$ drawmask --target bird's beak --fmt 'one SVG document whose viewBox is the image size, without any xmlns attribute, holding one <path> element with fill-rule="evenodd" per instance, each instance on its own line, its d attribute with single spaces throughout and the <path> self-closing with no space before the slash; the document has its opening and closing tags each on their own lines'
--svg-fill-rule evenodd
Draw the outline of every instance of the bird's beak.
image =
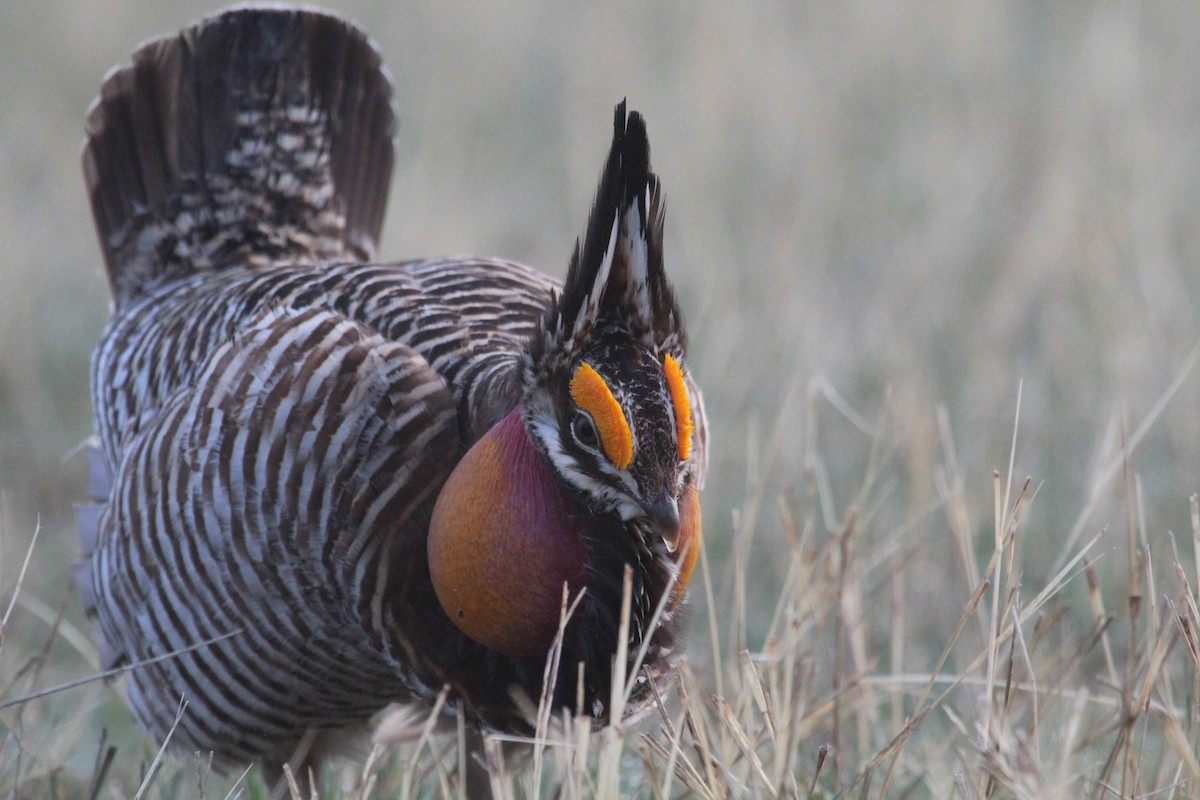
<svg viewBox="0 0 1200 800">
<path fill-rule="evenodd" d="M 664 489 L 659 498 L 651 504 L 643 505 L 643 510 L 655 532 L 661 536 L 669 552 L 674 553 L 678 547 L 680 535 L 680 516 L 677 502 L 668 489 Z"/>
</svg>

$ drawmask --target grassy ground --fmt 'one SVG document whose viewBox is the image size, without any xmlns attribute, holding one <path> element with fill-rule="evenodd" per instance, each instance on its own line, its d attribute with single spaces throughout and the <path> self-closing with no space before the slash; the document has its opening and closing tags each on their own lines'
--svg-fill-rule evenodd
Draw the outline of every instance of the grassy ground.
<svg viewBox="0 0 1200 800">
<path fill-rule="evenodd" d="M 570 719 L 547 726 L 542 749 L 494 742 L 497 788 L 516 797 L 642 796 L 1053 797 L 1200 797 L 1200 581 L 1194 494 L 1200 490 L 1200 378 L 1194 365 L 1200 334 L 1200 49 L 1200 13 L 1188 5 L 937 5 L 902 4 L 598 7 L 590 5 L 336 3 L 373 32 L 396 79 L 401 124 L 397 173 L 382 255 L 503 254 L 562 275 L 607 143 L 611 106 L 623 97 L 645 113 L 668 198 L 668 260 L 692 329 L 693 361 L 713 421 L 714 457 L 705 494 L 706 559 L 691 592 L 693 623 L 687 664 L 662 716 L 584 736 Z M 77 166 L 83 114 L 105 70 L 144 37 L 177 28 L 210 8 L 196 3 L 88 2 L 4 7 L 0 26 L 0 572 L 0 797 L 86 796 L 99 774 L 98 797 L 262 795 L 253 775 L 239 783 L 159 751 L 131 722 L 116 685 L 97 683 L 21 702 L 39 689 L 95 673 L 95 656 L 69 584 L 74 551 L 71 503 L 83 497 L 83 469 L 71 448 L 90 431 L 86 364 L 108 302 Z M 455 797 L 459 764 L 454 733 L 421 734 L 427 709 L 393 721 L 378 753 L 328 777 L 322 797 L 386 796 L 411 790 Z"/>
</svg>

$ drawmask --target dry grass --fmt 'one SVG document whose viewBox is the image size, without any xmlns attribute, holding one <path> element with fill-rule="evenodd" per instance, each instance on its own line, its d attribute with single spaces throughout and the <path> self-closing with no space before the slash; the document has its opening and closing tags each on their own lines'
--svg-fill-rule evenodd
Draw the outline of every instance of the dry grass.
<svg viewBox="0 0 1200 800">
<path fill-rule="evenodd" d="M 871 435 L 873 445 L 854 501 L 827 527 L 819 476 L 832 455 L 811 436 L 805 493 L 795 497 L 768 496 L 752 477 L 735 518 L 731 556 L 721 569 L 706 554 L 690 601 L 705 610 L 672 694 L 647 721 L 592 731 L 586 719 L 551 715 L 543 704 L 535 738 L 486 737 L 482 751 L 496 798 L 677 797 L 1191 797 L 1200 785 L 1200 722 L 1193 701 L 1200 689 L 1200 577 L 1193 567 L 1200 544 L 1200 503 L 1191 498 L 1192 535 L 1151 543 L 1130 450 L 1101 476 L 1113 475 L 1128 512 L 1119 531 L 1084 537 L 1044 585 L 1022 580 L 1023 543 L 1041 526 L 1033 480 L 993 474 L 993 531 L 984 549 L 965 520 L 972 515 L 947 428 L 941 432 L 937 501 L 898 520 L 885 513 L 880 488 L 903 451 L 890 433 L 890 414 L 885 407 Z M 203 757 L 166 759 L 143 744 L 143 760 L 116 759 L 110 741 L 72 745 L 97 755 L 90 771 L 73 772 L 30 744 L 57 694 L 35 696 L 40 663 L 63 634 L 51 626 L 42 652 L 28 654 L 3 687 L 1 711 L 8 731 L 0 744 L 0 788 L 17 796 L 77 796 L 97 789 L 113 796 L 266 796 L 253 771 L 233 780 L 210 774 Z M 371 750 L 343 760 L 318 783 L 319 797 L 462 796 L 466 770 L 465 730 L 447 732 L 439 700 L 432 710 L 398 709 L 385 717 Z M 928 623 L 914 598 L 930 575 L 913 564 L 938 561 L 958 575 L 957 618 L 942 630 L 935 649 L 912 633 Z M 764 593 L 758 565 L 772 560 L 782 579 Z M 812 391 L 805 413 L 810 422 L 820 416 L 824 397 Z M 948 538 L 917 535 L 941 516 Z M 17 593 L 3 622 L 24 605 Z M 750 475 L 772 466 L 766 452 Z M 15 661 L 0 639 L 0 663 Z M 1101 579 L 1105 567 L 1125 581 Z M 750 615 L 766 621 L 757 634 Z M 308 797 L 293 782 L 292 797 Z"/>
<path fill-rule="evenodd" d="M 1197 343 L 1200 339 L 1200 137 L 1200 14 L 1192 6 L 875 3 L 641 6 L 335 2 L 374 33 L 396 78 L 401 121 L 397 178 L 383 256 L 497 252 L 562 274 L 606 144 L 609 109 L 623 96 L 645 113 L 669 201 L 668 254 L 692 329 L 693 359 L 714 425 L 714 461 L 705 495 L 706 555 L 691 591 L 692 636 L 681 678 L 658 716 L 593 734 L 575 720 L 550 718 L 533 746 L 493 740 L 484 747 L 501 797 L 645 796 L 1200 797 L 1200 643 L 1197 494 L 1200 484 Z M 22 701 L 47 688 L 96 674 L 96 659 L 69 584 L 74 548 L 70 503 L 83 495 L 82 465 L 65 455 L 88 433 L 87 356 L 105 316 L 105 293 L 77 166 L 83 113 L 104 72 L 145 36 L 175 28 L 213 6 L 187 2 L 58 2 L 0 12 L 0 277 L 0 612 L 0 797 L 265 797 L 257 776 L 214 776 L 203 759 L 163 758 L 131 721 L 115 685 L 99 681 Z M 347 761 L 321 785 L 321 797 L 457 796 L 467 735 L 425 729 L 425 708 L 390 720 L 386 745 Z"/>
</svg>

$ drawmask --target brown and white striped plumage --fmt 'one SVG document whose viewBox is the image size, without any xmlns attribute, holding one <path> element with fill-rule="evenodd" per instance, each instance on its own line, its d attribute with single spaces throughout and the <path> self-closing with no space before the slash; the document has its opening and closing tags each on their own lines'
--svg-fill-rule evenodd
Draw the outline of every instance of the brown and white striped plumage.
<svg viewBox="0 0 1200 800">
<path fill-rule="evenodd" d="M 556 481 L 516 490 L 561 496 L 580 532 L 585 599 L 566 632 L 555 704 L 574 708 L 578 664 L 585 666 L 584 712 L 606 719 L 622 577 L 627 563 L 635 574 L 632 656 L 648 634 L 647 675 L 668 675 L 679 622 L 672 581 L 686 582 L 695 554 L 672 553 L 654 531 L 681 522 L 700 539 L 695 489 L 703 477 L 704 427 L 699 393 L 686 377 L 698 447 L 689 459 L 661 451 L 681 436 L 660 364 L 685 357 L 682 324 L 661 269 L 661 195 L 649 165 L 641 119 L 618 108 L 614 143 L 591 222 L 565 287 L 526 266 L 492 259 L 443 259 L 372 265 L 392 159 L 390 89 L 374 49 L 360 32 L 329 14 L 276 8 L 232 10 L 138 50 L 132 65 L 110 74 L 90 115 L 83 162 L 114 297 L 114 313 L 94 354 L 92 385 L 99 453 L 93 480 L 103 508 L 81 514 L 83 596 L 98 618 L 102 649 L 111 664 L 187 652 L 131 670 L 126 694 L 136 715 L 155 735 L 163 736 L 186 699 L 174 742 L 230 762 L 284 763 L 308 733 L 360 722 L 389 702 L 430 695 L 448 683 L 452 702 L 486 727 L 521 731 L 528 725 L 511 691 L 539 696 L 546 656 L 503 654 L 467 637 L 444 610 L 430 575 L 430 519 L 440 495 L 445 507 L 476 501 L 472 490 L 450 497 L 442 485 L 478 485 L 482 474 L 446 484 L 465 454 L 517 408 L 527 432 L 522 439 Z M 565 373 L 585 358 L 595 362 L 625 410 L 640 451 L 626 472 L 591 466 L 596 454 L 573 441 Z M 649 683 L 636 687 L 633 706 L 649 701 Z M 647 628 L 658 605 L 667 609 L 656 632 Z"/>
</svg>

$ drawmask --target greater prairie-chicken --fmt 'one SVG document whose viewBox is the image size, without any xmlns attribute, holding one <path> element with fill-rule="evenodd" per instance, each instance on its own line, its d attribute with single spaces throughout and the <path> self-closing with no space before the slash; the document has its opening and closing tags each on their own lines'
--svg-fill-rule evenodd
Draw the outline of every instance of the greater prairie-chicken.
<svg viewBox="0 0 1200 800">
<path fill-rule="evenodd" d="M 362 722 L 389 702 L 432 696 L 448 685 L 451 704 L 484 730 L 529 730 L 518 694 L 537 700 L 565 592 L 584 595 L 565 629 L 552 703 L 607 720 L 626 568 L 633 574 L 627 666 L 647 647 L 629 708 L 644 707 L 671 669 L 679 635 L 679 604 L 699 552 L 705 433 L 702 399 L 689 373 L 682 317 L 662 267 L 663 203 L 641 116 L 617 106 L 613 140 L 584 237 L 577 243 L 565 283 L 510 261 L 462 257 L 373 264 L 393 159 L 391 89 L 376 50 L 361 31 L 326 12 L 276 7 L 233 9 L 145 46 L 107 78 L 88 116 L 83 165 L 113 298 L 112 316 L 95 351 L 91 376 L 96 434 L 92 487 L 100 503 L 81 512 L 81 591 L 96 616 L 106 664 L 150 662 L 129 672 L 126 697 L 139 721 L 161 738 L 187 701 L 172 742 L 232 762 L 282 765 L 307 735 Z"/>
</svg>

